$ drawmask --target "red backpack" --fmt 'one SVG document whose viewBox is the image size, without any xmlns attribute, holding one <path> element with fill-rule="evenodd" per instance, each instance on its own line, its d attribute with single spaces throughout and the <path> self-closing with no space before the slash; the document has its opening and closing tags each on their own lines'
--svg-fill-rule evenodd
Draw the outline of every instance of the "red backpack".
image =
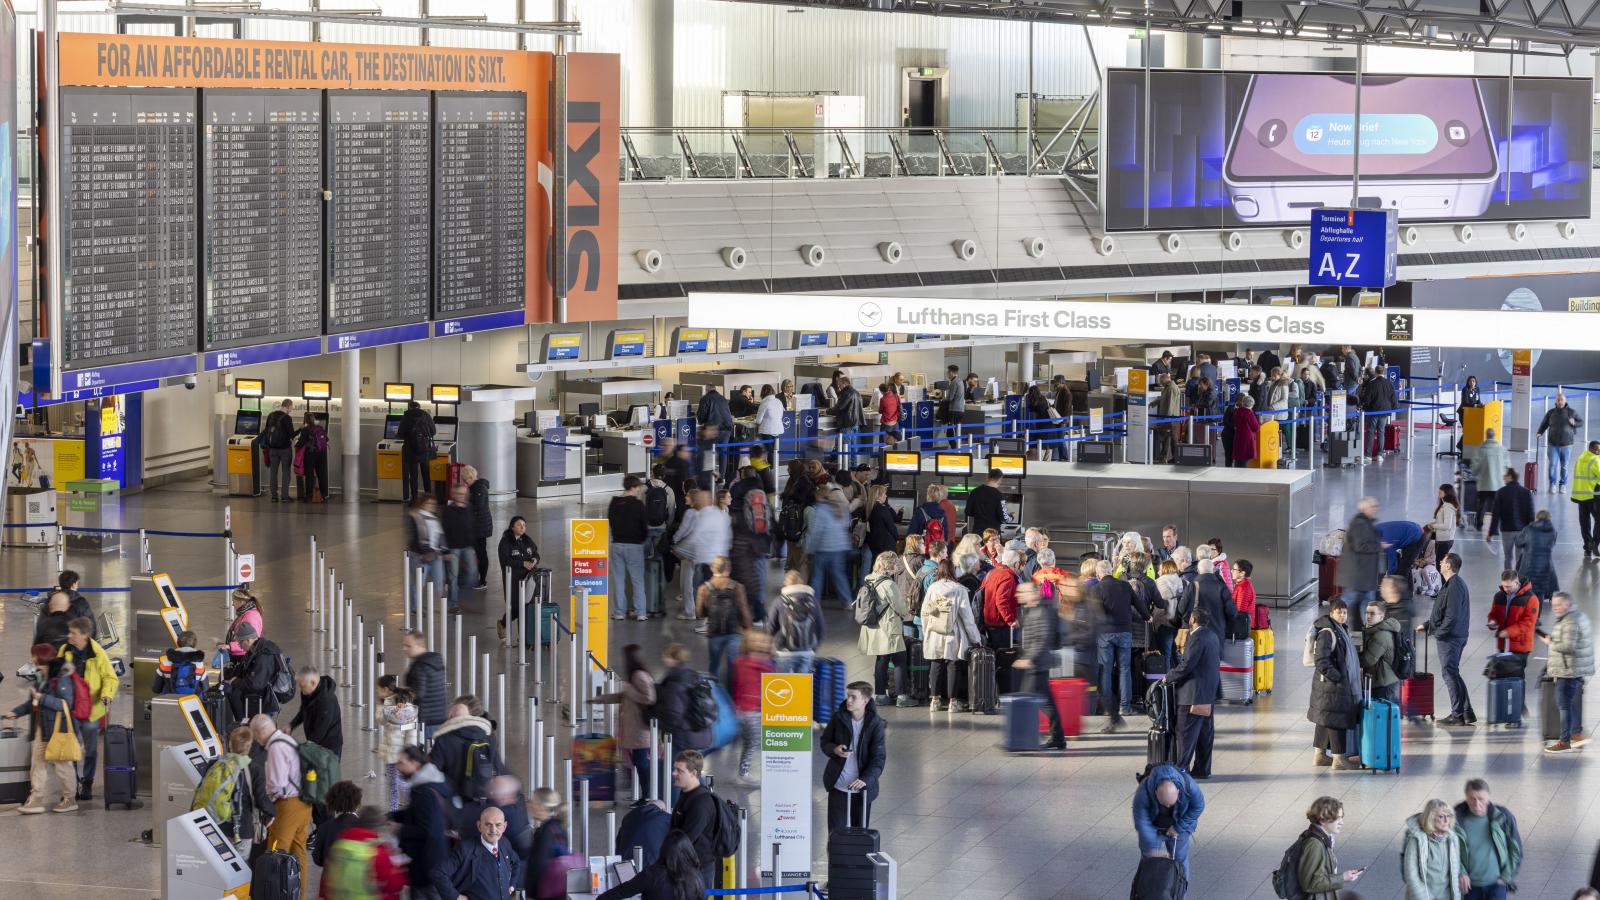
<svg viewBox="0 0 1600 900">
<path fill-rule="evenodd" d="M 79 721 L 86 721 L 91 718 L 94 702 L 87 681 L 75 671 L 70 676 L 73 688 L 73 701 L 71 711 L 72 718 Z"/>
<path fill-rule="evenodd" d="M 754 488 L 747 491 L 744 496 L 744 505 L 745 521 L 751 532 L 757 535 L 764 535 L 768 534 L 770 526 L 766 492 L 762 489 Z"/>
<path fill-rule="evenodd" d="M 924 547 L 928 546 L 934 541 L 942 541 L 946 540 L 943 509 L 938 503 L 924 504 L 923 512 L 926 519 L 923 533 Z M 930 505 L 935 509 L 936 513 L 929 515 L 927 508 Z"/>
</svg>

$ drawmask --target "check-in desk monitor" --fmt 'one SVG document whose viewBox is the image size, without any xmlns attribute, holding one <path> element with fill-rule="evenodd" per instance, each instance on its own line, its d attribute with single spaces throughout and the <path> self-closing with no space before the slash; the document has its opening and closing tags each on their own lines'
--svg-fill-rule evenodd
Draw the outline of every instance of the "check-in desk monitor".
<svg viewBox="0 0 1600 900">
<path fill-rule="evenodd" d="M 211 762 L 199 744 L 189 742 L 165 747 L 156 760 L 157 773 L 153 788 L 153 822 L 152 841 L 160 845 L 165 839 L 166 825 L 168 821 L 189 811 L 193 804 L 194 794 Z"/>
</svg>

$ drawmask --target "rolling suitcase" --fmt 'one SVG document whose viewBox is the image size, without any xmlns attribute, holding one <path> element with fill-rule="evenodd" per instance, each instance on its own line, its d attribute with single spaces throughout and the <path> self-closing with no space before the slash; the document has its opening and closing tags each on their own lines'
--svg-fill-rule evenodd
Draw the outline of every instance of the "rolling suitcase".
<svg viewBox="0 0 1600 900">
<path fill-rule="evenodd" d="M 984 647 L 974 647 L 969 652 L 968 658 L 969 670 L 969 706 L 974 713 L 993 714 L 998 708 L 998 700 L 996 676 L 996 658 L 993 651 Z"/>
<path fill-rule="evenodd" d="M 1316 560 L 1318 571 L 1318 603 L 1325 603 L 1339 595 L 1340 589 L 1336 581 L 1336 573 L 1338 557 L 1318 553 Z"/>
<path fill-rule="evenodd" d="M 1003 749 L 1007 752 L 1037 751 L 1040 747 L 1036 722 L 1043 718 L 1044 700 L 1033 693 L 1004 694 L 999 700 L 1003 723 L 1002 729 Z"/>
<path fill-rule="evenodd" d="M 1050 683 L 1051 696 L 1061 722 L 1064 736 L 1073 737 L 1081 734 L 1082 714 L 1085 702 L 1084 697 L 1088 688 L 1088 684 L 1080 679 L 1068 678 L 1051 678 Z M 1039 717 L 1039 734 L 1047 734 L 1049 725 L 1047 715 L 1041 710 Z"/>
<path fill-rule="evenodd" d="M 1516 728 L 1522 727 L 1522 712 L 1525 701 L 1525 680 L 1521 675 L 1503 678 L 1493 678 L 1488 681 L 1488 697 L 1487 724 L 1491 726 L 1501 724 Z"/>
<path fill-rule="evenodd" d="M 1147 712 L 1147 694 L 1149 685 L 1162 679 L 1167 674 L 1169 667 L 1165 654 L 1158 650 L 1150 650 L 1136 656 L 1136 672 L 1141 673 L 1134 680 L 1133 689 L 1134 693 L 1133 706 L 1137 711 Z"/>
<path fill-rule="evenodd" d="M 1133 900 L 1180 900 L 1186 895 L 1188 884 L 1181 865 L 1174 859 L 1163 857 L 1143 857 L 1137 867 L 1130 895 Z"/>
<path fill-rule="evenodd" d="M 1222 659 L 1219 667 L 1222 703 L 1249 704 L 1253 701 L 1254 687 L 1254 643 L 1250 640 L 1225 640 L 1222 644 Z"/>
<path fill-rule="evenodd" d="M 30 791 L 31 754 L 31 716 L 26 727 L 16 722 L 0 730 L 0 804 L 21 804 L 25 802 Z"/>
<path fill-rule="evenodd" d="M 1427 643 L 1425 638 L 1421 641 L 1424 655 L 1423 669 L 1413 673 L 1412 677 L 1405 679 L 1401 682 L 1401 714 L 1408 718 L 1434 718 L 1434 676 L 1427 671 Z"/>
<path fill-rule="evenodd" d="M 1537 460 L 1529 460 L 1524 464 L 1523 482 L 1523 486 L 1531 490 L 1538 491 L 1538 465 Z"/>
<path fill-rule="evenodd" d="M 931 667 L 923 652 L 923 641 L 914 639 L 906 638 L 908 664 L 906 672 L 902 679 L 901 690 L 912 697 L 917 704 L 927 703 L 930 698 L 929 672 Z"/>
<path fill-rule="evenodd" d="M 1275 671 L 1275 633 L 1269 629 L 1258 629 L 1250 632 L 1251 640 L 1254 646 L 1253 691 L 1258 694 L 1271 693 L 1273 689 Z"/>
<path fill-rule="evenodd" d="M 252 866 L 252 876 L 249 895 L 252 900 L 301 900 L 301 875 L 299 859 L 295 855 L 274 849 L 262 854 Z"/>
<path fill-rule="evenodd" d="M 1561 717 L 1557 699 L 1555 679 L 1545 676 L 1539 680 L 1541 729 L 1543 741 L 1554 741 L 1560 739 L 1561 727 Z M 1580 708 L 1583 701 L 1583 691 L 1581 685 L 1573 701 Z"/>
<path fill-rule="evenodd" d="M 1178 764 L 1178 752 L 1177 711 L 1173 687 L 1165 681 L 1159 681 L 1151 684 L 1146 693 L 1146 703 L 1152 723 L 1147 735 L 1147 762 L 1143 772 L 1137 777 L 1142 780 L 1155 766 L 1163 764 Z"/>
<path fill-rule="evenodd" d="M 535 619 L 526 613 L 528 608 L 537 606 L 539 610 L 538 629 L 538 646 L 549 647 L 558 628 L 557 623 L 560 616 L 560 606 L 554 603 L 529 603 L 520 617 L 524 624 L 524 643 L 531 648 L 535 643 Z"/>
<path fill-rule="evenodd" d="M 1369 695 L 1363 707 L 1360 729 L 1360 758 L 1363 766 L 1380 771 L 1400 771 L 1401 765 L 1400 709 L 1397 704 L 1386 700 L 1372 699 Z"/>
<path fill-rule="evenodd" d="M 1385 424 L 1383 431 L 1383 450 L 1388 451 L 1399 451 L 1401 448 L 1401 429 L 1397 423 L 1391 422 Z"/>
<path fill-rule="evenodd" d="M 866 807 L 867 801 L 863 795 L 863 824 L 859 827 L 852 824 L 830 832 L 827 845 L 830 900 L 876 900 L 875 866 L 867 856 L 880 852 L 881 846 L 878 832 L 869 828 L 870 812 Z M 847 799 L 847 822 L 854 822 L 854 797 Z"/>
<path fill-rule="evenodd" d="M 131 810 L 138 808 L 137 791 L 137 761 L 133 733 L 130 728 L 118 725 L 105 725 L 104 730 L 104 744 L 102 754 L 104 770 L 104 806 L 108 809 L 115 805 L 121 805 Z"/>
</svg>

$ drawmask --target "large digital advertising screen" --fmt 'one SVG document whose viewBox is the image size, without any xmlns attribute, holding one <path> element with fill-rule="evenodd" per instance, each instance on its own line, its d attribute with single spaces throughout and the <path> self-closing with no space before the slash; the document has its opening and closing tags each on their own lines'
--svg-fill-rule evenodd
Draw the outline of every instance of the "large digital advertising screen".
<svg viewBox="0 0 1600 900">
<path fill-rule="evenodd" d="M 1108 70 L 1102 127 L 1101 199 L 1108 230 L 1207 228 L 1307 224 L 1312 208 L 1350 206 L 1352 174 L 1357 163 L 1355 74 L 1162 71 L 1138 69 Z M 1403 222 L 1585 218 L 1590 206 L 1592 81 L 1578 78 L 1365 75 L 1360 86 L 1359 206 L 1395 209 Z M 1145 141 L 1146 102 L 1151 138 Z"/>
</svg>

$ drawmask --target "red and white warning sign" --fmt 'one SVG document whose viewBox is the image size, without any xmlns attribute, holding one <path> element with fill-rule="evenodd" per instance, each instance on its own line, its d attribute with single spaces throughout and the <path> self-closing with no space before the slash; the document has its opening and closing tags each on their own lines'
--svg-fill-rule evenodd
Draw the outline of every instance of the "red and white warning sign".
<svg viewBox="0 0 1600 900">
<path fill-rule="evenodd" d="M 642 443 L 644 447 L 649 448 L 655 446 L 655 436 L 653 432 L 647 430 L 642 435 Z"/>
<path fill-rule="evenodd" d="M 254 554 L 239 554 L 235 558 L 234 584 L 247 584 L 253 582 L 256 572 Z"/>
</svg>

